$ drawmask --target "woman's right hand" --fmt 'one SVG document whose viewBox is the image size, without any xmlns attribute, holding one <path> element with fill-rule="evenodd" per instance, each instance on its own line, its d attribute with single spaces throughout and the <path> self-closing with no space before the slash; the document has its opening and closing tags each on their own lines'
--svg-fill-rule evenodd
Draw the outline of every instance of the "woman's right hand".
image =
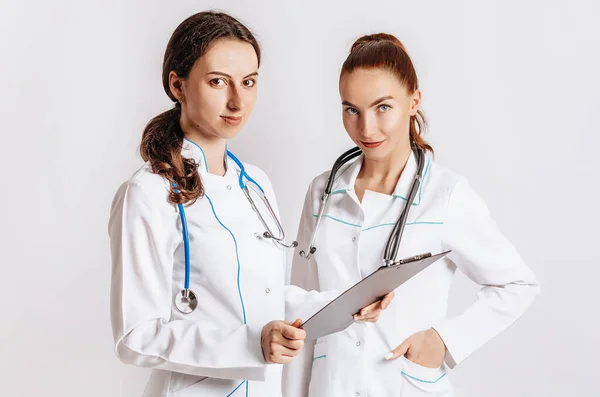
<svg viewBox="0 0 600 397">
<path fill-rule="evenodd" d="M 306 333 L 304 330 L 297 328 L 303 323 L 299 318 L 291 324 L 284 321 L 271 321 L 263 327 L 261 335 L 261 342 L 263 354 L 266 363 L 287 364 L 291 362 L 295 356 L 297 356 L 303 346 Z"/>
</svg>

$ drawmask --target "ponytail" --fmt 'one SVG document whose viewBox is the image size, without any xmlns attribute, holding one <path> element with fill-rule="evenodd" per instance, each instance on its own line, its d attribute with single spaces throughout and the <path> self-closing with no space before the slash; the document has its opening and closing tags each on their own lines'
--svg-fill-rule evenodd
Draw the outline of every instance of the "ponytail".
<svg viewBox="0 0 600 397">
<path fill-rule="evenodd" d="M 170 190 L 168 201 L 174 204 L 182 204 L 193 203 L 204 194 L 203 186 L 197 169 L 199 165 L 192 159 L 184 158 L 181 154 L 184 134 L 180 126 L 181 107 L 178 102 L 175 107 L 154 117 L 147 125 L 144 130 L 140 147 L 140 153 L 143 160 L 149 162 L 153 172 L 166 178 L 170 183 Z"/>
</svg>

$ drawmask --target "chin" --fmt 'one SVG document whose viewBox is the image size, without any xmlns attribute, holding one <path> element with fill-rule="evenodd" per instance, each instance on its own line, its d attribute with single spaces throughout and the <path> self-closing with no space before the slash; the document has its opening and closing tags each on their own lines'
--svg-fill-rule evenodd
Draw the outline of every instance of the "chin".
<svg viewBox="0 0 600 397">
<path fill-rule="evenodd" d="M 239 125 L 241 126 L 236 126 L 234 127 L 232 126 L 221 128 L 219 132 L 219 136 L 226 139 L 232 139 L 238 136 L 243 126 L 244 125 Z"/>
<path fill-rule="evenodd" d="M 387 156 L 386 157 L 385 153 L 372 153 L 374 152 L 369 153 L 363 152 L 364 154 L 365 159 L 376 161 L 384 160 Z"/>
<path fill-rule="evenodd" d="M 365 158 L 371 160 L 382 160 L 388 157 L 390 153 L 390 152 L 387 147 L 381 147 L 379 148 L 371 149 L 363 148 L 363 153 Z"/>
</svg>

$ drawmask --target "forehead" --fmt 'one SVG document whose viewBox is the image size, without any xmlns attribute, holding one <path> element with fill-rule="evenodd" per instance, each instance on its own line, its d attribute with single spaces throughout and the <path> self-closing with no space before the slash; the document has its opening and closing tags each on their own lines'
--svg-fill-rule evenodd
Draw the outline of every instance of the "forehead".
<svg viewBox="0 0 600 397">
<path fill-rule="evenodd" d="M 382 97 L 391 95 L 395 98 L 400 98 L 407 95 L 407 91 L 394 74 L 388 70 L 383 68 L 374 68 L 370 69 L 360 68 L 348 73 L 344 73 L 340 80 L 340 94 L 343 101 L 348 101 L 356 105 L 362 105 L 369 104 Z"/>
<path fill-rule="evenodd" d="M 211 45 L 206 53 L 198 59 L 194 67 L 198 69 L 204 74 L 205 73 L 216 71 L 228 74 L 234 77 L 243 77 L 258 71 L 258 61 L 256 53 L 253 46 L 246 42 L 235 39 L 219 39 Z"/>
</svg>

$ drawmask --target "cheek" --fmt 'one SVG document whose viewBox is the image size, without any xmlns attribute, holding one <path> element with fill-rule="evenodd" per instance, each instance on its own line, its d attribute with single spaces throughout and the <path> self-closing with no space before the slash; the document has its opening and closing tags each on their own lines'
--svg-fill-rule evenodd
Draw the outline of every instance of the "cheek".
<svg viewBox="0 0 600 397">
<path fill-rule="evenodd" d="M 353 139 L 357 134 L 357 125 L 356 118 L 349 117 L 345 116 L 343 116 L 343 124 L 345 129 L 349 136 Z"/>
<path fill-rule="evenodd" d="M 399 132 L 403 131 L 407 125 L 408 116 L 407 114 L 405 118 L 401 113 L 391 113 L 383 115 L 379 118 L 379 124 L 380 130 L 390 137 L 395 138 L 399 135 Z"/>
<path fill-rule="evenodd" d="M 257 96 L 257 92 L 255 88 L 254 90 L 249 90 L 245 93 L 244 98 L 244 105 L 246 109 L 246 115 L 253 110 L 256 103 Z"/>
<path fill-rule="evenodd" d="M 203 119 L 213 119 L 221 114 L 226 104 L 226 97 L 225 90 L 205 89 L 200 89 L 197 93 L 197 99 L 194 104 L 194 113 Z"/>
</svg>

